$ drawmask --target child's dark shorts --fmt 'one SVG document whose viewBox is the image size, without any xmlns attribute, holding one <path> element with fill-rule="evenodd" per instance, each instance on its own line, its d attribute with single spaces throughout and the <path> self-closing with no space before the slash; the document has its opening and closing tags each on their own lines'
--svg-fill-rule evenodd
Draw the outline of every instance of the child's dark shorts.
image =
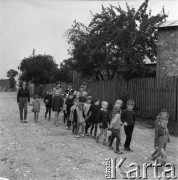
<svg viewBox="0 0 178 180">
<path fill-rule="evenodd" d="M 99 128 L 106 129 L 108 128 L 108 123 L 107 122 L 103 122 L 99 127 Z"/>
</svg>

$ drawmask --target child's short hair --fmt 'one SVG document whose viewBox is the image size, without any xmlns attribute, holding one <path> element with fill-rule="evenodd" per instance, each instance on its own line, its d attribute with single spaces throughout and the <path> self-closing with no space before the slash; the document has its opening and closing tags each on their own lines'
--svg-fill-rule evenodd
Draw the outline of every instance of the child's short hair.
<svg viewBox="0 0 178 180">
<path fill-rule="evenodd" d="M 34 99 L 39 98 L 38 94 L 37 93 L 34 97 Z"/>
<path fill-rule="evenodd" d="M 108 102 L 106 101 L 102 101 L 101 104 L 102 107 L 103 105 L 104 104 L 108 104 Z"/>
<path fill-rule="evenodd" d="M 102 101 L 101 104 L 105 104 L 104 103 L 108 104 L 108 102 L 106 101 Z"/>
<path fill-rule="evenodd" d="M 100 102 L 100 99 L 96 99 L 98 98 L 94 99 L 95 104 L 96 102 Z"/>
<path fill-rule="evenodd" d="M 127 102 L 127 105 L 134 105 L 136 103 L 131 99 L 130 98 Z"/>
<path fill-rule="evenodd" d="M 169 114 L 168 113 L 164 108 L 158 115 L 156 118 L 156 120 L 155 124 L 158 125 L 159 125 L 161 121 L 165 121 L 168 122 L 169 118 Z"/>
<path fill-rule="evenodd" d="M 118 99 L 118 101 L 117 99 L 115 105 L 118 104 L 118 105 L 122 105 L 122 100 Z"/>
<path fill-rule="evenodd" d="M 112 114 L 112 118 L 118 113 L 120 113 L 120 105 L 116 104 L 115 104 L 113 108 Z"/>
<path fill-rule="evenodd" d="M 169 114 L 166 109 L 162 109 L 161 112 L 162 113 L 166 114 L 169 119 Z"/>
</svg>

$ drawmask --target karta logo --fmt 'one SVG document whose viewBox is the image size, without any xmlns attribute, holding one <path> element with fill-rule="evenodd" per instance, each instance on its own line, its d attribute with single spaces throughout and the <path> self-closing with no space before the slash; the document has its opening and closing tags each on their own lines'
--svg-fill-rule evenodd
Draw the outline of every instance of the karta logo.
<svg viewBox="0 0 178 180">
<path fill-rule="evenodd" d="M 161 175 L 163 179 L 177 179 L 177 176 L 175 176 L 175 168 L 173 164 L 169 163 L 165 164 L 165 166 L 164 167 L 161 163 L 160 165 L 157 160 L 153 163 L 143 163 L 141 166 L 135 163 L 130 163 L 128 167 L 130 168 L 132 168 L 125 172 L 122 169 L 122 165 L 125 163 L 126 159 L 127 158 L 120 158 L 120 160 L 119 161 L 116 157 L 115 159 L 110 158 L 105 160 L 106 172 L 105 176 L 107 180 L 108 179 L 117 179 L 117 176 L 119 176 L 123 179 L 148 179 L 148 168 L 152 168 L 154 175 L 154 179 L 161 179 Z M 158 167 L 163 167 L 164 170 L 162 172 L 160 177 L 158 174 Z M 142 172 L 141 174 L 141 170 L 142 168 Z"/>
</svg>

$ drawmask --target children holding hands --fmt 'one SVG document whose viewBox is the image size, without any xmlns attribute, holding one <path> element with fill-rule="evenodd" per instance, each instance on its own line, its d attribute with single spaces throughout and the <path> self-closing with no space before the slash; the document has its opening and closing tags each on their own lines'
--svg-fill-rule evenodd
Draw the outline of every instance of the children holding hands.
<svg viewBox="0 0 178 180">
<path fill-rule="evenodd" d="M 136 116 L 135 112 L 133 111 L 134 105 L 135 104 L 133 100 L 131 99 L 130 98 L 127 102 L 127 109 L 123 110 L 122 114 L 121 115 L 121 121 L 122 121 L 124 125 L 124 129 L 126 136 L 126 138 L 124 146 L 125 150 L 128 151 L 132 152 L 133 151 L 130 147 L 131 142 L 132 138 L 132 135 L 135 124 Z"/>
<path fill-rule="evenodd" d="M 108 102 L 106 101 L 102 101 L 101 106 L 102 107 L 99 111 L 97 115 L 97 117 L 99 125 L 100 132 L 98 136 L 96 138 L 96 142 L 99 143 L 99 140 L 100 136 L 104 135 L 104 138 L 103 145 L 106 145 L 107 131 L 110 120 L 109 115 L 109 111 L 107 110 L 108 106 Z"/>
<path fill-rule="evenodd" d="M 112 144 L 115 138 L 117 139 L 116 142 L 116 149 L 115 153 L 120 154 L 124 154 L 119 150 L 120 140 L 120 134 L 121 126 L 123 125 L 121 121 L 121 110 L 120 110 L 122 103 L 121 99 L 120 102 L 121 103 L 115 104 L 115 105 L 113 109 L 112 116 L 111 125 L 110 123 L 110 128 L 109 128 L 111 131 L 112 132 L 110 141 L 109 146 L 110 149 L 113 149 Z"/>
<path fill-rule="evenodd" d="M 168 142 L 170 142 L 170 136 L 167 127 L 168 122 L 169 118 L 169 114 L 165 111 L 162 111 L 157 117 L 155 125 L 156 125 L 155 132 L 154 144 L 155 152 L 150 156 L 152 156 L 151 160 L 156 160 L 160 155 L 162 158 L 162 162 L 164 166 L 166 164 L 167 156 L 167 155 L 165 151 L 166 147 Z"/>
</svg>

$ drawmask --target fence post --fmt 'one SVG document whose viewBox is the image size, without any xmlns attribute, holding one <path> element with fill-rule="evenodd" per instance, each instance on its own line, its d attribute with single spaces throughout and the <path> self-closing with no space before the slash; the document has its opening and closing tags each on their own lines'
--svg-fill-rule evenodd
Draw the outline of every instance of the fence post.
<svg viewBox="0 0 178 180">
<path fill-rule="evenodd" d="M 177 124 L 178 122 L 178 78 L 174 79 L 177 81 L 175 81 L 176 85 L 176 93 L 175 91 L 176 97 L 176 107 L 175 110 L 176 108 L 175 117 L 176 118 L 175 121 Z"/>
</svg>

